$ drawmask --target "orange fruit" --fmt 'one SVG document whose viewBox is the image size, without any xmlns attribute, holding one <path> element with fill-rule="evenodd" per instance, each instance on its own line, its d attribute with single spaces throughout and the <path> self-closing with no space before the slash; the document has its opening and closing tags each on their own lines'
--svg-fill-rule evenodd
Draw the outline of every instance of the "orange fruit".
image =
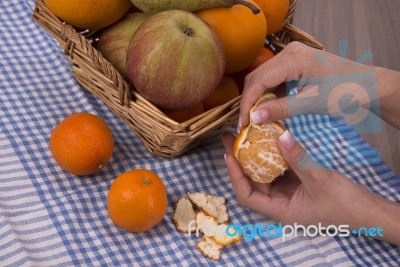
<svg viewBox="0 0 400 267">
<path fill-rule="evenodd" d="M 230 8 L 211 8 L 194 12 L 200 17 L 208 23 L 210 27 L 214 30 L 221 41 L 225 52 L 226 62 L 225 74 L 230 74 L 244 69 L 252 64 L 261 51 L 262 47 L 264 46 L 267 30 L 267 26 L 265 17 L 261 12 L 256 15 L 247 7 L 242 5 L 235 5 Z M 253 0 L 249 0 L 248 1 L 257 6 Z"/>
<path fill-rule="evenodd" d="M 234 142 L 233 153 L 235 157 L 238 161 L 242 168 L 244 173 L 253 180 L 260 183 L 270 183 L 279 176 L 283 174 L 285 170 L 289 168 L 288 164 L 282 156 L 278 146 L 278 138 L 286 129 L 278 122 L 272 122 L 259 125 L 250 124 L 242 129 Z M 268 93 L 267 92 L 256 104 L 269 99 L 274 99 L 275 95 Z M 250 115 L 254 108 L 253 106 Z"/>
<path fill-rule="evenodd" d="M 50 149 L 53 156 L 57 163 L 65 170 L 76 175 L 87 175 L 95 173 L 107 164 L 111 157 L 113 152 L 113 143 L 111 131 L 103 119 L 95 115 L 87 113 L 77 113 L 67 117 L 58 124 L 51 133 L 50 140 Z"/>
<path fill-rule="evenodd" d="M 276 55 L 268 48 L 264 47 L 263 47 L 260 53 L 252 64 L 248 68 L 244 69 L 249 73 L 251 72 L 270 59 Z"/>
<path fill-rule="evenodd" d="M 289 10 L 289 0 L 254 0 L 258 5 L 265 16 L 268 27 L 267 35 L 273 34 L 279 31 L 284 25 L 285 20 Z"/>
<path fill-rule="evenodd" d="M 107 209 L 110 217 L 115 225 L 129 232 L 143 232 L 149 230 L 162 220 L 166 212 L 167 206 L 167 195 L 165 187 L 161 179 L 153 171 L 142 169 L 138 169 L 128 171 L 117 177 L 110 187 L 107 198 Z"/>
<path fill-rule="evenodd" d="M 252 64 L 247 68 L 241 71 L 234 74 L 233 73 L 233 77 L 237 83 L 241 93 L 243 91 L 244 81 L 245 77 L 265 62 L 272 58 L 275 54 L 269 49 L 265 47 L 263 47 L 260 54 L 258 56 Z"/>
<path fill-rule="evenodd" d="M 204 112 L 204 108 L 202 103 L 200 103 L 193 106 L 185 109 L 171 110 L 160 108 L 161 111 L 170 118 L 179 123 L 181 123 L 193 118 L 203 113 Z"/>
<path fill-rule="evenodd" d="M 95 30 L 103 28 L 112 24 L 119 20 L 128 10 L 132 4 L 129 0 L 44 0 L 44 2 L 51 12 L 62 20 L 74 26 L 79 28 Z"/>
<path fill-rule="evenodd" d="M 235 81 L 232 77 L 226 75 L 224 76 L 223 76 L 219 84 L 215 90 L 213 91 L 211 95 L 206 98 L 203 102 L 204 108 L 205 110 L 209 110 L 213 108 L 221 105 L 226 103 L 231 100 L 239 96 L 239 89 Z"/>
</svg>

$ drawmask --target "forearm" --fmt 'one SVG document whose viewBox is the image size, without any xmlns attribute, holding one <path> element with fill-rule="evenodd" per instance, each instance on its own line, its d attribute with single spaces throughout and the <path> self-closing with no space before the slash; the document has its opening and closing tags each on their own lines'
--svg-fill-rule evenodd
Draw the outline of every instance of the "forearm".
<svg viewBox="0 0 400 267">
<path fill-rule="evenodd" d="M 382 119 L 400 130 L 400 72 L 395 71 L 383 68 L 377 67 L 376 70 L 377 83 L 378 89 L 380 110 Z"/>
<path fill-rule="evenodd" d="M 363 230 L 359 232 L 363 235 L 366 235 L 372 238 L 378 239 L 395 245 L 400 246 L 400 204 L 378 196 L 371 193 L 368 197 L 370 199 L 365 204 L 362 211 L 358 211 L 358 215 L 356 220 L 352 222 L 349 228 L 359 230 L 362 226 Z M 373 234 L 369 234 L 364 231 L 364 228 L 368 230 L 368 229 L 375 228 Z"/>
<path fill-rule="evenodd" d="M 390 201 L 386 199 L 381 199 L 380 210 L 376 211 L 378 215 L 376 217 L 377 223 L 383 230 L 383 236 L 376 238 L 399 246 L 400 246 L 400 204 Z"/>
</svg>

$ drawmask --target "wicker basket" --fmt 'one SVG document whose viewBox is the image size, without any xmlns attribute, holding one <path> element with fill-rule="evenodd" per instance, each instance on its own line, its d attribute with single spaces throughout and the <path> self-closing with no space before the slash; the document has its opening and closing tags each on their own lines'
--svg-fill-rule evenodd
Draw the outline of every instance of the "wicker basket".
<svg viewBox="0 0 400 267">
<path fill-rule="evenodd" d="M 33 13 L 33 19 L 47 31 L 52 34 L 59 43 L 65 54 L 71 60 L 73 74 L 80 85 L 98 97 L 130 127 L 141 139 L 143 143 L 151 153 L 168 158 L 173 158 L 186 152 L 201 143 L 204 139 L 219 133 L 224 126 L 235 124 L 237 120 L 238 114 L 240 97 L 197 116 L 183 123 L 178 123 L 170 119 L 151 103 L 141 96 L 116 70 L 92 45 L 90 36 L 80 33 L 74 28 L 59 19 L 49 11 L 42 0 L 36 0 L 36 7 Z M 280 51 L 287 43 L 296 40 L 323 50 L 323 46 L 312 37 L 291 24 L 295 9 L 296 0 L 290 0 L 290 10 L 283 29 L 268 40 Z"/>
</svg>

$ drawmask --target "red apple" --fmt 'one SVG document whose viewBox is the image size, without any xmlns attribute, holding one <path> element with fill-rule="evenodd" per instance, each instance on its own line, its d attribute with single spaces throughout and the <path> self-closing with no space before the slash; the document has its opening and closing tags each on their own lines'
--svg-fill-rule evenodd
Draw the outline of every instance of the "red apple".
<svg viewBox="0 0 400 267">
<path fill-rule="evenodd" d="M 104 58 L 110 62 L 117 70 L 123 77 L 127 78 L 126 71 L 126 59 L 127 51 L 130 40 L 137 29 L 150 15 L 142 13 L 132 13 L 126 15 L 119 21 L 103 31 L 101 35 L 97 44 L 97 48 Z"/>
<path fill-rule="evenodd" d="M 223 48 L 216 34 L 204 21 L 194 14 L 183 10 L 170 10 L 154 14 L 140 26 L 133 36 L 128 47 L 127 62 L 127 76 L 139 93 L 151 102 L 162 108 L 171 109 L 182 109 L 191 107 L 203 101 L 216 87 L 224 74 L 225 61 Z"/>
</svg>

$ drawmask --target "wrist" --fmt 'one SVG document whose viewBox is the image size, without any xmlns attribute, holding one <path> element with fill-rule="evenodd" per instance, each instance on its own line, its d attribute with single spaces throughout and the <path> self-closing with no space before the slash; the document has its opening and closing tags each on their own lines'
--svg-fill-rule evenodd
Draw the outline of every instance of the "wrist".
<svg viewBox="0 0 400 267">
<path fill-rule="evenodd" d="M 376 222 L 383 230 L 383 237 L 379 237 L 378 239 L 383 240 L 396 245 L 400 247 L 400 234 L 399 230 L 400 218 L 400 204 L 389 200 L 379 197 L 379 208 L 375 216 Z"/>
<path fill-rule="evenodd" d="M 359 188 L 356 199 L 358 200 L 356 204 L 353 208 L 354 208 L 354 213 L 353 211 L 354 217 L 349 221 L 349 226 L 351 230 L 358 229 L 363 227 L 367 228 L 376 227 L 378 226 L 379 222 L 376 217 L 377 212 L 381 210 L 381 206 L 383 205 L 381 198 L 374 194 L 367 188 L 361 185 L 357 185 L 358 189 Z"/>
<path fill-rule="evenodd" d="M 398 230 L 400 222 L 400 204 L 381 197 L 374 194 L 365 188 L 365 191 L 368 191 L 368 194 L 362 193 L 366 198 L 362 205 L 364 207 L 362 211 L 358 213 L 357 217 L 350 225 L 350 230 L 359 230 L 362 235 L 388 242 L 400 246 L 400 233 Z M 372 228 L 371 232 L 368 231 Z"/>
<path fill-rule="evenodd" d="M 398 104 L 400 100 L 400 72 L 395 71 L 379 67 L 373 67 L 375 68 L 377 83 L 379 99 L 379 104 L 381 113 L 381 117 L 390 124 L 400 129 L 400 107 Z"/>
</svg>

